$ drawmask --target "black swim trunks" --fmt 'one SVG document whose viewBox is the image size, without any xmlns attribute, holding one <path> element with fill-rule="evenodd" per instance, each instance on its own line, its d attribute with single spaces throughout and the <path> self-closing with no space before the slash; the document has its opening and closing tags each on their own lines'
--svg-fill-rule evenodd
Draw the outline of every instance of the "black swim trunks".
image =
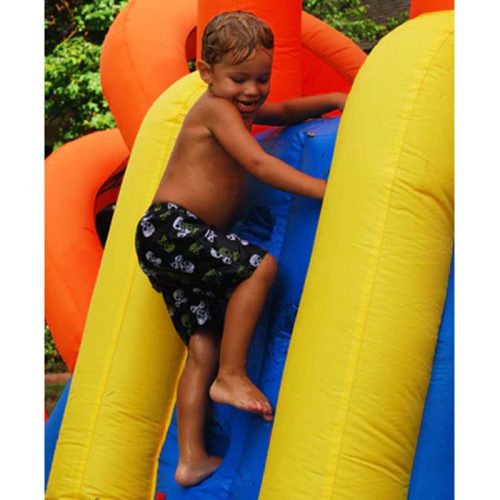
<svg viewBox="0 0 500 500">
<path fill-rule="evenodd" d="M 209 329 L 221 334 L 227 301 L 235 288 L 244 280 L 251 276 L 262 260 L 267 251 L 242 239 L 234 233 L 225 234 L 213 226 L 206 224 L 193 213 L 176 204 L 170 202 L 152 203 L 138 223 L 135 244 L 140 266 L 148 277 L 155 290 L 162 294 L 175 327 L 184 343 L 188 345 L 190 337 L 198 329 Z"/>
</svg>

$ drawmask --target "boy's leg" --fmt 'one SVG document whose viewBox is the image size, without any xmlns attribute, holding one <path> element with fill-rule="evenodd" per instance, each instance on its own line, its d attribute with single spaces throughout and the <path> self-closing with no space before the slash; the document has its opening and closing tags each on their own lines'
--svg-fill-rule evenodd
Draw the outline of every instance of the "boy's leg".
<svg viewBox="0 0 500 500">
<path fill-rule="evenodd" d="M 272 420 L 272 408 L 268 400 L 256 386 L 249 379 L 246 370 L 247 354 L 250 342 L 257 322 L 262 311 L 269 291 L 274 281 L 277 269 L 276 259 L 269 253 L 264 256 L 262 262 L 252 275 L 238 286 L 233 293 L 227 305 L 221 347 L 219 370 L 215 381 L 210 388 L 210 396 L 215 401 L 232 405 L 241 409 L 260 413 L 268 421 Z"/>
<path fill-rule="evenodd" d="M 219 341 L 212 333 L 201 331 L 192 336 L 189 343 L 189 355 L 179 381 L 177 395 L 179 461 L 175 476 L 176 482 L 183 486 L 191 486 L 200 482 L 211 474 L 220 464 L 222 458 L 208 455 L 205 448 L 204 433 L 204 426 L 208 401 L 208 389 L 215 376 L 219 351 Z"/>
</svg>

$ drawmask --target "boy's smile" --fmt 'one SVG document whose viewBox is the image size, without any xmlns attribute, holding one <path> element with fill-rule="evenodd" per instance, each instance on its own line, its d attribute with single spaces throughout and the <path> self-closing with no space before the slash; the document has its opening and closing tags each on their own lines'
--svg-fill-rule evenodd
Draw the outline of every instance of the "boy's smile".
<svg viewBox="0 0 500 500">
<path fill-rule="evenodd" d="M 201 76 L 209 86 L 208 90 L 212 95 L 230 100 L 236 107 L 244 119 L 253 118 L 257 111 L 269 95 L 272 60 L 272 51 L 256 48 L 242 63 L 234 64 L 234 57 L 230 54 L 224 55 L 219 63 L 204 68 L 200 67 Z"/>
</svg>

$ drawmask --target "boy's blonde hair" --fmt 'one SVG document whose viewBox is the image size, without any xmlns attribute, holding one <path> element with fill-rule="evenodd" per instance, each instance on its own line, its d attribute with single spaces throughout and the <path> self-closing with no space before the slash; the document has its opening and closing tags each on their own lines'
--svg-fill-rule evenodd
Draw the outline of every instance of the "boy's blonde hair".
<svg viewBox="0 0 500 500">
<path fill-rule="evenodd" d="M 210 65 L 220 62 L 222 58 L 225 54 L 231 53 L 233 57 L 233 63 L 238 64 L 244 61 L 259 46 L 267 50 L 272 50 L 274 47 L 274 36 L 272 31 L 268 25 L 262 20 L 250 12 L 238 11 L 224 12 L 216 16 L 209 22 L 205 28 L 202 39 L 202 59 Z"/>
</svg>

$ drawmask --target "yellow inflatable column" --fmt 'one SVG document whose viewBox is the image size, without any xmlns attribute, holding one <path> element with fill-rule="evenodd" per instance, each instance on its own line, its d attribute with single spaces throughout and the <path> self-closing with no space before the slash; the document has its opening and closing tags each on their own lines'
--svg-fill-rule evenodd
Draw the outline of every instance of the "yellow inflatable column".
<svg viewBox="0 0 500 500">
<path fill-rule="evenodd" d="M 55 500 L 70 499 L 151 499 L 154 493 L 157 459 L 174 406 L 176 382 L 185 357 L 185 349 L 175 333 L 160 295 L 155 292 L 138 266 L 134 247 L 135 226 L 153 197 L 185 116 L 205 87 L 196 73 L 184 78 L 168 89 L 155 103 L 147 115 L 138 134 L 123 183 L 87 319 L 84 335 L 54 459 L 46 498 Z"/>
<path fill-rule="evenodd" d="M 445 296 L 451 256 L 453 231 L 453 15 L 452 11 L 423 15 L 402 25 L 380 42 L 360 70 L 350 94 L 342 121 L 308 275 L 293 334 L 283 379 L 260 498 L 266 500 L 287 499 L 398 500 L 406 497 Z"/>
</svg>

